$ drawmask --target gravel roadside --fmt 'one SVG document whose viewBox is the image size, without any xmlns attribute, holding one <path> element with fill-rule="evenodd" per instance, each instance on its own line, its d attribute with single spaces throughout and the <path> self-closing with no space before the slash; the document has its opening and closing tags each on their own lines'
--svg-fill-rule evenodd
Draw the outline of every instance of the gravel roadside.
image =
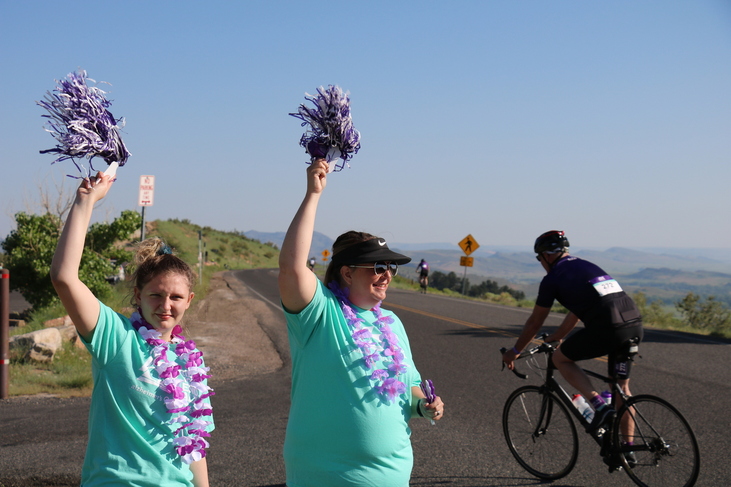
<svg viewBox="0 0 731 487">
<path fill-rule="evenodd" d="M 214 383 L 223 380 L 245 378 L 278 370 L 284 366 L 283 359 L 262 327 L 261 323 L 271 323 L 282 319 L 267 304 L 256 298 L 254 294 L 238 280 L 225 272 L 212 275 L 207 296 L 199 301 L 186 314 L 187 335 L 194 339 L 199 348 L 204 354 L 206 363 L 210 368 Z"/>
</svg>

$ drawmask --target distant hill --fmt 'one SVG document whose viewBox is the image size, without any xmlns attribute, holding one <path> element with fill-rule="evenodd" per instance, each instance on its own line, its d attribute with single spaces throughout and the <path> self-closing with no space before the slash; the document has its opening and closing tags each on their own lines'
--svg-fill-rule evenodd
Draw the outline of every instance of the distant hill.
<svg viewBox="0 0 731 487">
<path fill-rule="evenodd" d="M 253 230 L 250 230 L 243 233 L 248 238 L 258 240 L 263 243 L 271 242 L 280 249 L 282 245 L 286 232 L 261 232 Z M 327 236 L 318 232 L 314 232 L 310 249 L 310 253 L 314 256 L 319 258 L 322 251 L 326 249 L 330 251 L 334 240 Z"/>
<path fill-rule="evenodd" d="M 591 261 L 602 267 L 611 268 L 613 273 L 633 273 L 645 268 L 663 268 L 693 271 L 700 270 L 731 273 L 731 262 L 718 260 L 699 255 L 662 253 L 658 254 L 644 251 L 615 247 L 602 251 L 583 250 L 575 252 L 576 255 Z"/>
<path fill-rule="evenodd" d="M 622 286 L 632 291 L 641 291 L 648 295 L 669 303 L 677 301 L 691 292 L 703 296 L 714 295 L 721 301 L 731 304 L 731 274 L 709 271 L 687 271 L 664 268 L 647 268 L 636 273 L 621 277 Z"/>
</svg>

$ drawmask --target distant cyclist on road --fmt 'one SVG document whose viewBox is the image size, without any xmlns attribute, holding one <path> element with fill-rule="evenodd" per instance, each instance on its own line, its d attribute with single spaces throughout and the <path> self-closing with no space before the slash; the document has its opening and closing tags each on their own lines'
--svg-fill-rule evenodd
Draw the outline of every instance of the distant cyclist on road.
<svg viewBox="0 0 731 487">
<path fill-rule="evenodd" d="M 421 288 L 421 292 L 425 293 L 427 292 L 428 282 L 429 266 L 427 262 L 422 258 L 421 261 L 417 267 L 416 271 L 419 275 L 419 280 Z"/>
<path fill-rule="evenodd" d="M 615 280 L 599 267 L 589 262 L 568 254 L 569 243 L 563 231 L 550 231 L 539 236 L 534 245 L 537 259 L 547 272 L 540 285 L 535 307 L 514 347 L 503 355 L 503 361 L 512 371 L 514 360 L 529 344 L 539 331 L 548 315 L 555 299 L 570 311 L 558 329 L 545 340 L 549 342 L 562 340 L 581 319 L 586 327 L 573 334 L 561 344 L 553 356 L 553 363 L 565 379 L 584 396 L 596 411 L 589 430 L 592 434 L 609 423 L 616 413 L 593 388 L 589 378 L 575 362 L 608 355 L 608 375 L 617 379 L 621 388 L 630 396 L 629 377 L 632 362 L 630 348 L 639 344 L 643 336 L 641 317 L 636 305 Z M 623 425 L 622 431 L 628 439 L 632 433 L 627 425 Z M 612 398 L 615 408 L 621 407 L 621 398 Z"/>
</svg>

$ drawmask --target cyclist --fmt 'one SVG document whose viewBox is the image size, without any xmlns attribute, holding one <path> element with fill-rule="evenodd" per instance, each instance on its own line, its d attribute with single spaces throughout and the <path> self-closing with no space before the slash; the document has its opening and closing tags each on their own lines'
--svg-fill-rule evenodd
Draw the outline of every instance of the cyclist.
<svg viewBox="0 0 731 487">
<path fill-rule="evenodd" d="M 568 253 L 569 242 L 563 231 L 553 230 L 540 235 L 535 242 L 534 251 L 547 273 L 541 282 L 535 306 L 514 347 L 503 355 L 503 361 L 512 371 L 514 360 L 539 331 L 550 311 L 555 299 L 570 311 L 557 330 L 546 338 L 547 342 L 562 340 L 576 325 L 580 319 L 586 327 L 573 334 L 560 345 L 553 356 L 553 363 L 565 379 L 584 396 L 596 411 L 588 431 L 593 434 L 601 427 L 607 425 L 615 415 L 615 408 L 621 407 L 621 398 L 613 398 L 614 408 L 608 406 L 602 397 L 593 388 L 589 378 L 575 362 L 608 355 L 608 375 L 616 379 L 625 394 L 630 395 L 629 378 L 631 367 L 631 347 L 638 345 L 644 335 L 640 313 L 633 301 L 609 275 L 596 265 Z M 622 424 L 622 431 L 627 439 L 631 439 L 631 424 Z"/>
<path fill-rule="evenodd" d="M 423 258 L 416 268 L 416 272 L 419 273 L 419 280 L 421 288 L 423 293 L 426 293 L 427 288 L 428 284 L 428 279 L 429 267 L 427 262 Z"/>
<path fill-rule="evenodd" d="M 312 271 L 314 272 L 314 269 L 316 264 L 316 260 L 314 256 L 313 256 L 309 258 L 308 264 L 308 268 Z"/>
</svg>

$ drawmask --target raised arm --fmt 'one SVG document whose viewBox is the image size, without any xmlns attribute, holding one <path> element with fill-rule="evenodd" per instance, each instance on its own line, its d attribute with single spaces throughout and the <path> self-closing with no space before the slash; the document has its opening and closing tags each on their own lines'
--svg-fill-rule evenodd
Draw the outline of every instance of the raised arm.
<svg viewBox="0 0 731 487">
<path fill-rule="evenodd" d="M 313 298 L 317 283 L 316 278 L 307 266 L 308 257 L 313 234 L 317 209 L 321 194 L 326 185 L 328 165 L 325 159 L 317 159 L 307 168 L 307 190 L 304 198 L 288 229 L 281 249 L 279 261 L 279 287 L 282 303 L 289 312 L 296 313 L 305 308 Z"/>
<path fill-rule="evenodd" d="M 50 276 L 54 287 L 79 334 L 87 341 L 91 339 L 99 314 L 99 305 L 97 299 L 83 282 L 79 278 L 79 268 L 83 252 L 85 239 L 94 205 L 105 196 L 112 184 L 112 177 L 103 175 L 100 171 L 94 181 L 85 178 L 78 189 L 74 203 L 71 208 L 66 221 L 51 265 Z"/>
</svg>

